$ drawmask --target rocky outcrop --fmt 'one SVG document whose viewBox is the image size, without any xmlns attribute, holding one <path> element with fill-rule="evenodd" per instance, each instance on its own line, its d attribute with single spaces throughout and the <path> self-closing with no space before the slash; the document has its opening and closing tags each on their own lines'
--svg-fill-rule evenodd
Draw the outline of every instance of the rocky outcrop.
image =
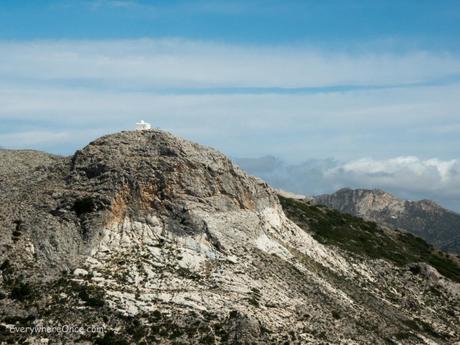
<svg viewBox="0 0 460 345">
<path fill-rule="evenodd" d="M 340 190 L 333 194 L 322 195 L 314 197 L 316 203 L 325 205 L 347 213 L 367 219 L 387 224 L 393 227 L 399 228 L 412 233 L 424 239 L 430 243 L 446 251 L 460 253 L 460 214 L 447 210 L 432 201 L 428 200 L 414 201 L 402 200 L 388 193 L 381 190 L 351 189 L 346 188 Z"/>
<path fill-rule="evenodd" d="M 439 343 L 459 340 L 460 330 L 454 321 L 458 316 L 458 284 L 445 277 L 434 280 L 388 261 L 362 257 L 314 239 L 307 226 L 301 227 L 287 218 L 276 194 L 265 182 L 247 175 L 219 152 L 156 130 L 134 132 L 122 132 L 97 139 L 71 157 L 58 157 L 31 151 L 1 151 L 2 166 L 0 173 L 0 241 L 1 260 L 0 339 L 6 342 L 98 344 L 156 343 L 161 344 L 306 344 L 360 344 L 365 343 L 382 344 L 404 338 L 404 344 Z M 69 325 L 100 326 L 94 333 L 87 328 L 79 332 L 43 333 L 13 333 L 17 327 Z M 411 286 L 411 310 L 403 302 L 407 286 Z"/>
</svg>

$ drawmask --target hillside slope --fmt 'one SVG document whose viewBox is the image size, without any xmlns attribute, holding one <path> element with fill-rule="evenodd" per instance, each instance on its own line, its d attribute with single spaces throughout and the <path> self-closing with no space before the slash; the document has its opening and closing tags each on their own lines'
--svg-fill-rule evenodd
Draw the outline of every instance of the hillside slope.
<svg viewBox="0 0 460 345">
<path fill-rule="evenodd" d="M 428 200 L 414 201 L 402 200 L 388 193 L 381 190 L 352 189 L 344 188 L 332 194 L 321 195 L 314 197 L 316 203 L 328 206 L 343 212 L 386 224 L 392 227 L 403 229 L 424 239 L 428 242 L 446 251 L 456 253 L 460 253 L 460 214 L 448 210 L 443 208 L 432 201 Z"/>
<path fill-rule="evenodd" d="M 296 200 L 281 198 L 265 183 L 244 173 L 219 152 L 156 130 L 139 132 L 123 132 L 99 138 L 71 157 L 57 157 L 32 151 L 9 151 L 1 157 L 0 184 L 0 271 L 0 342 L 12 343 L 85 344 L 425 344 L 450 344 L 460 341 L 459 310 L 459 267 L 454 258 L 433 250 L 422 241 L 376 225 Z M 59 327 L 66 325 L 83 326 L 79 332 L 11 332 L 21 326 L 40 326 Z"/>
</svg>

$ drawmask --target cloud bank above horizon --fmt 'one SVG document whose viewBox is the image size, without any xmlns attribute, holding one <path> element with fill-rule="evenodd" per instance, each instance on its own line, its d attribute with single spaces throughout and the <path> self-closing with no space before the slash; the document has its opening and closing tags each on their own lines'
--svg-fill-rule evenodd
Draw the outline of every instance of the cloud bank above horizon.
<svg viewBox="0 0 460 345">
<path fill-rule="evenodd" d="M 306 195 L 311 195 L 329 194 L 346 187 L 351 188 L 380 189 L 390 192 L 401 198 L 410 200 L 431 199 L 446 207 L 459 212 L 460 208 L 460 160 L 456 159 L 446 161 L 437 159 L 422 159 L 413 156 L 401 157 L 380 160 L 367 158 L 342 162 L 332 159 L 308 160 L 299 164 L 288 164 L 281 160 L 271 156 L 252 159 L 235 159 L 240 166 L 251 173 L 264 179 L 274 187 Z"/>
<path fill-rule="evenodd" d="M 423 157 L 454 158 L 459 141 L 460 123 L 458 94 L 460 90 L 460 60 L 456 54 L 417 51 L 401 53 L 391 52 L 386 54 L 334 52 L 300 46 L 245 46 L 175 39 L 139 40 L 0 42 L 0 121 L 0 147 L 28 147 L 68 154 L 99 135 L 132 127 L 135 122 L 142 118 L 160 127 L 220 149 L 233 156 L 257 156 L 272 154 L 292 160 L 327 157 L 352 159 L 367 156 L 383 156 L 414 155 Z"/>
</svg>

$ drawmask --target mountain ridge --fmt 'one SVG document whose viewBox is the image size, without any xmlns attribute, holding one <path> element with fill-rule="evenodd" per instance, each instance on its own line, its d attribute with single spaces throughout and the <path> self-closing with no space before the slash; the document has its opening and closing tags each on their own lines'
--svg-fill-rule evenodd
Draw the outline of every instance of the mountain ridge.
<svg viewBox="0 0 460 345">
<path fill-rule="evenodd" d="M 453 258 L 431 250 L 424 242 L 403 236 L 405 243 L 383 228 L 293 199 L 284 199 L 262 180 L 248 175 L 219 152 L 158 130 L 116 133 L 97 139 L 70 157 L 58 157 L 41 153 L 10 152 L 0 157 L 5 163 L 0 170 L 0 272 L 0 341 L 12 343 L 127 344 L 320 344 L 399 344 L 443 344 L 460 340 L 458 323 L 460 286 L 455 278 L 460 268 Z M 61 324 L 95 325 L 103 328 L 95 333 L 25 334 L 11 333 L 14 327 L 52 326 Z M 339 228 L 352 235 L 349 244 L 362 238 L 371 244 L 366 251 L 357 251 L 357 246 L 344 247 L 333 241 Z M 381 255 L 382 240 L 400 244 L 408 249 L 395 248 L 391 258 Z M 412 251 L 420 247 L 432 255 L 433 262 L 425 262 Z"/>
<path fill-rule="evenodd" d="M 371 220 L 384 223 L 390 226 L 405 230 L 423 238 L 430 243 L 439 247 L 444 250 L 456 253 L 460 253 L 460 214 L 444 208 L 432 200 L 424 199 L 418 201 L 404 200 L 397 197 L 380 189 L 357 189 L 343 188 L 332 194 L 325 194 L 313 197 L 316 203 L 325 205 L 336 209 L 340 211 Z"/>
</svg>

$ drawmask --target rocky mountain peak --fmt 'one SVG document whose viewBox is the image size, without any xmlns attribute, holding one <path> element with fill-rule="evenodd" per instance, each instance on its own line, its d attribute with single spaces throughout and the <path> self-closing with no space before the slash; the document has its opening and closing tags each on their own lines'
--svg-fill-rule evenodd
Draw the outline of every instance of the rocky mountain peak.
<svg viewBox="0 0 460 345">
<path fill-rule="evenodd" d="M 370 220 L 379 222 L 411 232 L 423 238 L 429 242 L 445 250 L 458 253 L 460 252 L 460 215 L 454 212 L 445 209 L 433 201 L 425 199 L 418 201 L 402 200 L 383 190 L 355 189 L 341 189 L 335 193 L 313 197 L 316 203 L 329 206 L 340 211 L 364 218 Z"/>
<path fill-rule="evenodd" d="M 260 209 L 271 203 L 276 203 L 276 199 L 267 186 L 259 181 L 246 175 L 227 158 L 215 150 L 176 137 L 168 133 L 156 130 L 123 132 L 103 137 L 91 143 L 73 156 L 68 183 L 83 189 L 88 188 L 94 193 L 102 188 L 104 192 L 120 193 L 125 189 L 137 194 L 130 197 L 136 197 L 148 207 L 166 199 L 199 200 L 221 210 L 228 210 L 237 208 Z"/>
<path fill-rule="evenodd" d="M 356 189 L 344 188 L 337 191 L 336 193 L 328 195 L 328 194 L 316 196 L 314 199 L 317 203 L 327 205 L 343 212 L 351 213 L 359 216 L 363 216 L 375 210 L 390 210 L 397 212 L 400 210 L 404 203 L 403 201 L 384 191 L 379 189 Z"/>
<path fill-rule="evenodd" d="M 21 222 L 22 229 L 32 234 L 42 234 L 27 243 L 28 248 L 33 248 L 33 255 L 39 259 L 35 263 L 46 267 L 51 261 L 56 270 L 69 269 L 85 255 L 97 252 L 107 228 L 122 227 L 129 237 L 137 230 L 136 223 L 161 229 L 161 233 L 173 236 L 204 236 L 200 241 L 205 241 L 211 250 L 224 248 L 213 232 L 213 228 L 231 224 L 232 214 L 235 222 L 244 224 L 245 232 L 230 228 L 226 229 L 224 236 L 242 236 L 241 241 L 254 240 L 262 234 L 262 223 L 276 222 L 280 231 L 285 220 L 275 193 L 261 180 L 248 176 L 221 153 L 158 130 L 148 130 L 117 133 L 99 138 L 69 158 L 53 157 L 43 153 L 33 153 L 42 157 L 32 163 L 31 170 L 40 174 L 33 182 L 18 184 L 16 191 L 5 190 L 4 198 L 15 198 L 20 206 L 8 215 L 5 226 L 12 228 L 16 222 Z M 12 163 L 9 167 L 10 171 L 24 170 L 24 162 L 32 153 L 22 152 L 10 152 Z M 44 230 L 58 225 L 65 230 L 51 234 Z M 110 244 L 118 250 L 121 238 Z M 225 214 L 226 220 L 218 219 L 218 214 Z M 133 231 L 125 231 L 130 226 L 135 227 Z M 13 240 L 7 239 L 5 245 Z"/>
<path fill-rule="evenodd" d="M 18 151 L 0 152 L 0 157 L 8 165 L 0 164 L 0 321 L 0 342 L 17 341 L 6 329 L 15 325 L 98 324 L 105 328 L 97 334 L 59 334 L 59 341 L 71 344 L 143 343 L 232 344 L 320 344 L 325 342 L 337 344 L 384 343 L 402 336 L 410 344 L 431 343 L 441 339 L 459 339 L 458 328 L 451 326 L 458 309 L 448 309 L 448 303 L 458 300 L 457 270 L 453 262 L 432 252 L 423 241 L 404 237 L 404 251 L 408 246 L 412 255 L 376 250 L 374 243 L 394 243 L 402 236 L 394 231 L 319 207 L 302 198 L 293 199 L 286 193 L 279 197 L 264 181 L 246 174 L 221 153 L 158 130 L 114 133 L 97 139 L 70 157 L 58 157 L 43 153 Z M 434 257 L 438 266 L 418 265 L 421 251 Z M 21 335 L 20 342 L 47 343 L 41 335 Z M 412 320 L 412 308 L 419 310 L 420 321 Z M 355 241 L 361 241 L 363 248 L 356 248 Z M 344 234 L 350 234 L 349 240 L 339 237 Z M 404 295 L 409 285 L 411 294 Z"/>
</svg>

